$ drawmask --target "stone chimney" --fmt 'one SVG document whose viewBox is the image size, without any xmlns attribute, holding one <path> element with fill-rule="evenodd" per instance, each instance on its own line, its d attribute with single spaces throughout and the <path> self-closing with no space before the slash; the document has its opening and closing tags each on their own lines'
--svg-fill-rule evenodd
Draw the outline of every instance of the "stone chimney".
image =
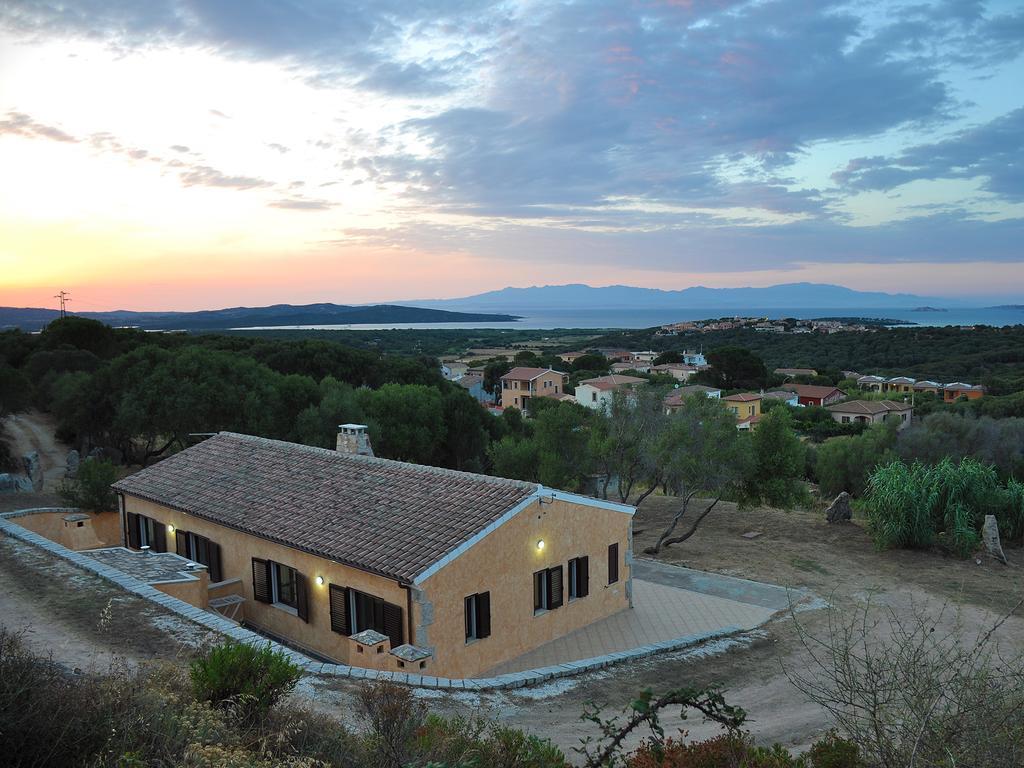
<svg viewBox="0 0 1024 768">
<path fill-rule="evenodd" d="M 338 428 L 336 448 L 338 452 L 355 455 L 374 456 L 366 425 L 349 423 L 341 425 Z"/>
</svg>

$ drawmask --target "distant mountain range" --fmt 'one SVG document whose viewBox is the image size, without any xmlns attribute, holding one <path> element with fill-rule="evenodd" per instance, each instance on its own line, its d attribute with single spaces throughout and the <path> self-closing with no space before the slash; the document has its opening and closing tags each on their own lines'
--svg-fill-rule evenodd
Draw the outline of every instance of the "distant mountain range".
<svg viewBox="0 0 1024 768">
<path fill-rule="evenodd" d="M 698 286 L 680 290 L 666 290 L 618 285 L 603 287 L 593 287 L 583 284 L 553 285 L 503 289 L 460 298 L 440 300 L 423 300 L 399 303 L 436 308 L 459 309 L 525 311 L 532 309 L 612 308 L 616 309 L 701 308 L 731 310 L 785 308 L 790 309 L 847 309 L 912 308 L 924 306 L 958 305 L 962 302 L 903 293 L 865 292 L 834 285 L 801 282 L 758 288 L 710 288 Z"/>
<path fill-rule="evenodd" d="M 113 326 L 129 326 L 149 330 L 221 330 L 230 328 L 305 325 L 328 325 L 404 323 L 490 322 L 515 321 L 516 315 L 449 311 L 438 308 L 426 308 L 404 305 L 380 305 L 354 306 L 319 303 L 306 305 L 281 304 L 264 307 L 244 307 L 188 312 L 138 312 L 122 310 L 103 312 L 75 312 L 77 316 L 95 319 Z M 0 307 L 0 328 L 20 328 L 24 330 L 37 330 L 60 315 L 53 309 Z"/>
</svg>

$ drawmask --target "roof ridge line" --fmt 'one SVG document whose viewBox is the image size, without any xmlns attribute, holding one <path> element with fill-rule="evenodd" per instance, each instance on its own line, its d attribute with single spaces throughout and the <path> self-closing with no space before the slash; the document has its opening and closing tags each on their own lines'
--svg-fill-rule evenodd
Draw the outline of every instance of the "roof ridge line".
<svg viewBox="0 0 1024 768">
<path fill-rule="evenodd" d="M 335 450 L 318 446 L 312 446 L 305 444 L 224 430 L 216 434 L 239 438 L 253 442 L 259 442 L 287 446 L 291 448 L 324 455 L 386 465 L 397 465 L 426 471 L 435 475 L 471 478 L 489 482 L 498 485 L 505 485 L 528 488 L 534 485 L 524 481 L 422 464 L 419 464 L 381 457 L 342 453 Z"/>
</svg>

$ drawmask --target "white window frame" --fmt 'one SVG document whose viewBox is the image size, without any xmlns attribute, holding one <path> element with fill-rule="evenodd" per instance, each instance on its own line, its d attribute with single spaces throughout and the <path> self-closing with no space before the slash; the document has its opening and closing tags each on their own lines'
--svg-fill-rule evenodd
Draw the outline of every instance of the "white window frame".
<svg viewBox="0 0 1024 768">
<path fill-rule="evenodd" d="M 289 568 L 295 574 L 294 578 L 297 582 L 297 577 L 298 573 L 296 569 L 281 563 L 272 561 L 271 568 L 271 590 L 272 604 L 279 609 L 294 615 L 298 615 L 297 608 L 279 601 L 278 568 Z"/>
</svg>

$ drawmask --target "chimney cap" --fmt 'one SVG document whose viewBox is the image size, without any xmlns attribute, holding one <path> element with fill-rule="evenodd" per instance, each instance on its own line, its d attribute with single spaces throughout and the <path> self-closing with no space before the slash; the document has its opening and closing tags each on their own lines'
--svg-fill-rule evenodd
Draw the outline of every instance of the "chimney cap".
<svg viewBox="0 0 1024 768">
<path fill-rule="evenodd" d="M 365 431 L 368 427 L 364 424 L 349 423 L 345 424 L 338 425 L 338 430 L 349 431 Z"/>
</svg>

